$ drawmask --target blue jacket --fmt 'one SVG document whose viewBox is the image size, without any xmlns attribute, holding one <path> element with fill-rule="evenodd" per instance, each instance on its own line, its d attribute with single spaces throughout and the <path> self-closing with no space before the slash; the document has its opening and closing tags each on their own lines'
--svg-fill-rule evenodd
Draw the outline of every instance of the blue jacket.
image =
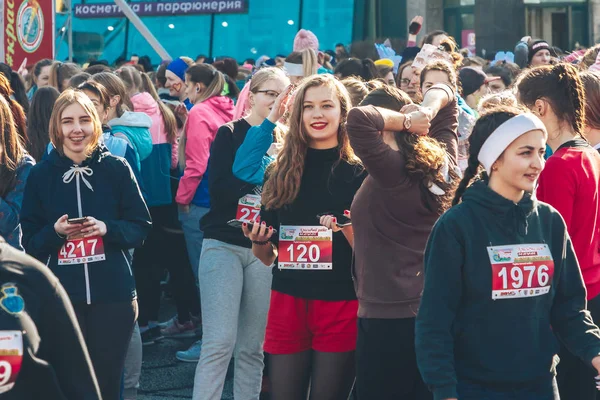
<svg viewBox="0 0 600 400">
<path fill-rule="evenodd" d="M 16 171 L 16 186 L 2 198 L 0 198 L 0 236 L 3 236 L 10 245 L 20 250 L 24 250 L 21 244 L 21 236 L 20 215 L 24 192 L 30 171 L 35 164 L 35 160 L 30 155 L 25 155 L 18 164 Z"/>
<path fill-rule="evenodd" d="M 137 295 L 130 265 L 131 261 L 128 249 L 141 246 L 151 227 L 151 221 L 149 213 L 131 169 L 124 159 L 110 154 L 107 148 L 101 144 L 95 152 L 78 167 L 68 158 L 53 150 L 48 159 L 36 165 L 31 171 L 24 195 L 21 219 L 23 234 L 23 245 L 28 253 L 46 264 L 59 279 L 73 302 L 102 303 L 129 301 Z M 65 213 L 71 218 L 80 217 L 93 217 L 106 224 L 107 232 L 103 237 L 105 260 L 73 265 L 58 265 L 59 252 L 66 241 L 55 232 L 54 224 Z"/>
<path fill-rule="evenodd" d="M 266 119 L 258 126 L 254 126 L 249 129 L 243 142 L 237 150 L 232 169 L 234 176 L 243 181 L 258 185 L 262 185 L 267 167 L 275 160 L 274 156 L 265 155 L 273 142 L 273 131 L 277 125 Z"/>
<path fill-rule="evenodd" d="M 121 117 L 113 119 L 108 122 L 112 134 L 127 141 L 130 146 L 132 147 L 138 158 L 138 167 L 141 171 L 141 162 L 151 154 L 152 150 L 152 138 L 149 129 L 152 125 L 152 121 L 149 116 L 144 113 L 126 111 Z"/>
</svg>

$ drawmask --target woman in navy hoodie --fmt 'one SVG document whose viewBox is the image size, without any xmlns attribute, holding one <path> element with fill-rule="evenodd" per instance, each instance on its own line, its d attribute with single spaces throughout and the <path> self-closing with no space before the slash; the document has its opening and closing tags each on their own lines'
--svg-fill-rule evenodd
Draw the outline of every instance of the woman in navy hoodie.
<svg viewBox="0 0 600 400">
<path fill-rule="evenodd" d="M 479 119 L 469 139 L 470 151 L 468 167 L 456 193 L 453 207 L 438 220 L 430 236 L 425 253 L 425 285 L 416 325 L 416 345 L 418 365 L 424 380 L 433 391 L 435 400 L 448 399 L 473 400 L 487 399 L 542 400 L 559 399 L 555 377 L 559 338 L 579 358 L 600 372 L 600 333 L 586 309 L 586 291 L 565 222 L 554 208 L 533 198 L 531 193 L 543 168 L 547 135 L 545 125 L 534 115 L 514 108 L 498 107 Z M 482 165 L 485 171 L 479 179 L 472 183 Z"/>
<path fill-rule="evenodd" d="M 136 291 L 130 265 L 130 257 L 127 250 L 141 245 L 151 227 L 150 216 L 130 167 L 124 159 L 111 155 L 99 141 L 102 134 L 101 123 L 93 103 L 84 93 L 68 89 L 60 96 L 55 105 L 50 124 L 50 139 L 57 150 L 31 170 L 25 192 L 21 219 L 23 230 L 23 243 L 27 252 L 46 264 L 58 278 L 70 297 L 96 372 L 103 399 L 118 399 L 125 355 L 133 329 L 137 311 Z"/>
</svg>

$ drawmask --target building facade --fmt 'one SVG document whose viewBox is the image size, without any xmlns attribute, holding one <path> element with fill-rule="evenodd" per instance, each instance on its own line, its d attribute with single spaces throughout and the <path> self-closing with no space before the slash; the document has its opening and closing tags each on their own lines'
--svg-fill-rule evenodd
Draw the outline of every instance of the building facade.
<svg viewBox="0 0 600 400">
<path fill-rule="evenodd" d="M 321 50 L 333 49 L 337 43 L 349 44 L 361 41 L 379 41 L 386 38 L 396 39 L 399 47 L 406 38 L 409 21 L 415 15 L 425 16 L 425 24 L 421 32 L 442 28 L 456 38 L 461 47 L 471 46 L 479 55 L 502 50 L 511 50 L 519 39 L 526 35 L 544 38 L 553 45 L 566 50 L 573 49 L 578 45 L 589 46 L 600 41 L 600 0 L 245 0 L 246 10 L 240 13 L 222 13 L 193 15 L 141 16 L 142 20 L 172 57 L 187 55 L 191 57 L 202 54 L 214 57 L 228 55 L 240 60 L 268 55 L 272 57 L 279 54 L 286 55 L 292 51 L 294 35 L 301 28 L 311 30 L 318 36 Z M 150 56 L 153 62 L 160 62 L 159 56 L 125 17 L 74 18 L 73 29 L 74 33 L 73 48 L 77 60 L 93 57 L 106 59 L 111 62 L 120 57 L 128 58 L 133 54 Z M 57 59 L 65 59 L 68 55 L 65 27 L 68 15 L 58 10 L 56 21 L 57 37 Z M 107 4 L 107 0 L 73 0 L 75 5 Z M 199 2 L 211 0 L 189 0 Z M 142 0 L 158 2 L 162 0 Z"/>
</svg>

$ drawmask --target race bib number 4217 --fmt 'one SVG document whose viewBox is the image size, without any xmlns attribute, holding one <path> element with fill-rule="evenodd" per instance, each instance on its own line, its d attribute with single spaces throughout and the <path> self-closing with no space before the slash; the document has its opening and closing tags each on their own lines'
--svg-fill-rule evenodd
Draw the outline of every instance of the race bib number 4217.
<svg viewBox="0 0 600 400">
<path fill-rule="evenodd" d="M 58 255 L 58 265 L 72 265 L 96 262 L 105 260 L 105 255 L 103 241 L 102 237 L 98 236 L 93 236 L 93 237 L 69 240 L 67 240 L 61 248 Z"/>
<path fill-rule="evenodd" d="M 282 225 L 279 232 L 278 263 L 279 269 L 323 270 L 332 270 L 332 230 L 322 226 L 290 226 Z"/>
<path fill-rule="evenodd" d="M 516 245 L 495 246 L 487 248 L 492 270 L 492 300 L 540 296 L 546 294 L 550 291 L 554 273 L 554 262 L 548 246 L 544 244 L 520 244 Z"/>
<path fill-rule="evenodd" d="M 21 368 L 23 355 L 23 340 L 21 331 L 0 331 L 0 394 L 8 392 L 14 385 Z"/>
</svg>

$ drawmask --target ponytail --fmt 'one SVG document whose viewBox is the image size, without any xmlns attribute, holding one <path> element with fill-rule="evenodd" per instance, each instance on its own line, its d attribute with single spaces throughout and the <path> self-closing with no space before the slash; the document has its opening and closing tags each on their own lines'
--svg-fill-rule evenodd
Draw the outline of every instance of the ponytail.
<svg viewBox="0 0 600 400">
<path fill-rule="evenodd" d="M 161 100 L 150 78 L 147 73 L 140 72 L 142 83 L 142 87 L 143 91 L 149 93 L 151 96 L 157 103 L 164 121 L 164 127 L 166 132 L 167 140 L 170 144 L 174 145 L 177 141 L 178 133 L 177 121 L 174 114 Z"/>
<path fill-rule="evenodd" d="M 204 101 L 212 97 L 220 96 L 223 91 L 226 82 L 223 74 L 217 70 L 212 66 L 208 64 L 196 64 L 188 68 L 185 73 L 186 77 L 193 83 L 202 83 L 207 87 L 200 93 L 196 99 L 196 104 Z M 186 162 L 185 153 L 185 149 L 187 141 L 187 131 L 188 127 L 187 121 L 180 139 L 178 151 L 179 164 L 180 169 L 184 170 Z"/>
<path fill-rule="evenodd" d="M 456 190 L 454 198 L 452 202 L 452 206 L 459 204 L 461 200 L 464 193 L 475 177 L 479 174 L 480 164 L 477 158 L 478 154 L 472 152 L 469 157 L 468 162 L 468 166 L 464 173 L 463 177 L 458 186 Z"/>
<path fill-rule="evenodd" d="M 585 114 L 585 94 L 582 82 L 575 67 L 569 64 L 562 63 L 554 66 L 549 65 L 533 68 L 525 72 L 519 79 L 516 85 L 521 103 L 531 108 L 538 99 L 543 99 L 550 103 L 552 110 L 560 122 L 568 122 L 576 134 L 584 136 Z"/>
<path fill-rule="evenodd" d="M 24 111 L 26 115 L 30 106 L 26 91 L 25 86 L 19 74 L 15 71 L 11 71 L 10 82 L 11 87 L 13 91 L 14 99 L 20 104 Z"/>
<path fill-rule="evenodd" d="M 569 102 L 572 106 L 568 113 L 572 113 L 572 117 L 569 121 L 574 131 L 575 132 L 583 136 L 584 132 L 585 118 L 585 92 L 583 84 L 575 67 L 570 64 L 562 63 L 553 67 L 553 71 L 557 78 L 559 83 L 565 90 L 569 99 Z"/>
</svg>

